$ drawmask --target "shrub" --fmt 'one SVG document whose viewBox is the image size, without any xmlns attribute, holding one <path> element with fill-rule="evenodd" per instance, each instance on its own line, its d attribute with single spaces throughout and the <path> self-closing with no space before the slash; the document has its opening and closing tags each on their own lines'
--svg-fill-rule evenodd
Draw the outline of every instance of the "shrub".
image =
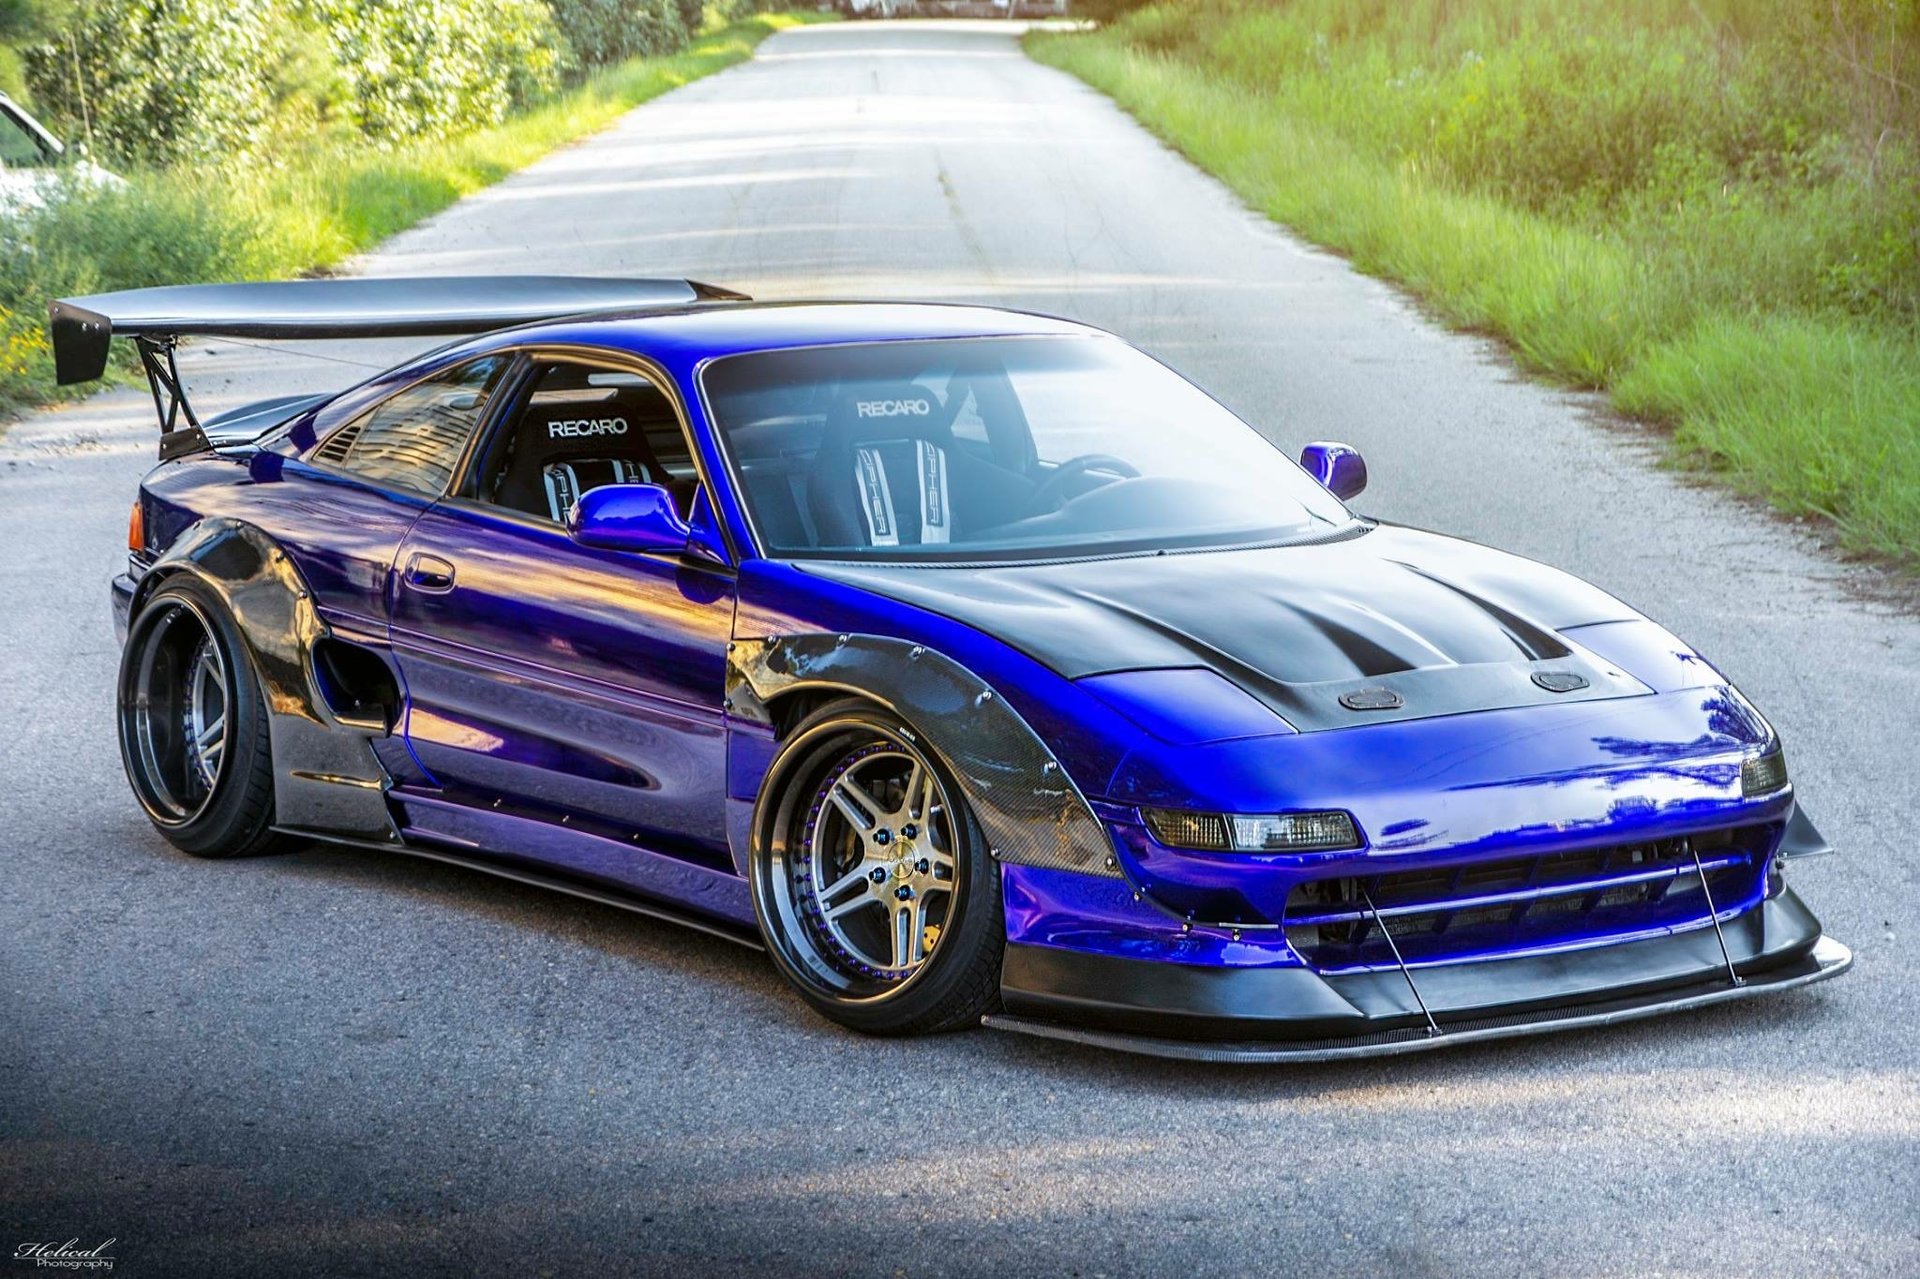
<svg viewBox="0 0 1920 1279">
<path fill-rule="evenodd" d="M 51 355 L 44 329 L 47 303 L 51 298 L 196 280 L 244 278 L 258 274 L 264 264 L 258 220 L 225 194 L 226 184 L 211 175 L 200 181 L 184 176 L 170 179 L 137 179 L 124 188 L 72 188 L 36 211 L 0 218 L 0 413 L 44 395 L 52 383 Z"/>
<path fill-rule="evenodd" d="M 395 140 L 418 136 L 445 136 L 499 122 L 513 106 L 536 100 L 552 90 L 558 81 L 562 44 L 551 14 L 542 0 L 301 0 L 303 13 L 327 33 L 346 88 L 344 103 L 348 120 L 361 132 L 376 139 Z"/>
<path fill-rule="evenodd" d="M 248 150 L 261 139 L 270 109 L 266 78 L 277 54 L 279 23 L 269 0 L 91 0 L 69 13 L 64 29 L 52 42 L 26 49 L 26 72 L 36 103 L 51 115 L 77 126 L 84 119 L 103 154 L 114 161 L 159 165 Z"/>
<path fill-rule="evenodd" d="M 113 0 L 82 0 L 43 43 L 26 49 L 26 75 L 37 103 L 74 135 L 86 129 L 106 158 L 120 164 L 160 166 L 263 153 L 332 119 L 380 141 L 447 135 L 499 122 L 511 108 L 543 98 L 558 85 L 565 45 L 543 0 Z M 665 13 L 671 0 L 639 0 Z"/>
<path fill-rule="evenodd" d="M 579 68 L 590 70 L 636 57 L 672 52 L 686 45 L 689 31 L 676 0 L 551 0 L 553 21 L 565 39 Z"/>
<path fill-rule="evenodd" d="M 0 0 L 0 90 L 18 98 L 27 97 L 25 70 L 17 49 L 26 44 L 36 42 L 45 36 L 46 18 L 40 0 Z"/>
<path fill-rule="evenodd" d="M 375 148 L 351 134 L 308 139 L 272 164 L 230 163 L 133 174 L 125 187 L 71 188 L 34 213 L 0 214 L 0 417 L 56 396 L 44 322 L 50 298 L 162 284 L 281 277 L 335 263 L 576 138 L 604 127 L 642 101 L 749 57 L 760 38 L 796 20 L 761 16 L 708 33 L 682 54 L 615 65 L 501 124 L 450 138 L 426 138 Z"/>
</svg>

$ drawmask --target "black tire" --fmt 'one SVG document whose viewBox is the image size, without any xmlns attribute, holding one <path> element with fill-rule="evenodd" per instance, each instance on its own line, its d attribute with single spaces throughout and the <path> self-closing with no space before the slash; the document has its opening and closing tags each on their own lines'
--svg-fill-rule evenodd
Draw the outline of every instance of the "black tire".
<svg viewBox="0 0 1920 1279">
<path fill-rule="evenodd" d="M 163 583 L 141 608 L 129 628 L 119 676 L 118 717 L 121 756 L 134 793 L 157 830 L 177 848 L 200 858 L 234 858 L 280 851 L 294 843 L 273 831 L 274 789 L 267 714 L 261 686 L 240 631 L 217 594 L 198 578 L 182 573 Z M 205 740 L 213 718 L 209 708 L 216 683 L 221 704 L 218 751 L 210 752 L 189 739 Z"/>
<path fill-rule="evenodd" d="M 756 815 L 750 874 L 758 924 L 778 970 L 808 1004 L 840 1025 L 875 1036 L 928 1034 L 970 1026 L 998 1006 L 1000 970 L 1005 941 L 999 873 L 954 777 L 920 734 L 894 714 L 860 699 L 845 699 L 820 707 L 792 729 L 772 764 Z"/>
</svg>

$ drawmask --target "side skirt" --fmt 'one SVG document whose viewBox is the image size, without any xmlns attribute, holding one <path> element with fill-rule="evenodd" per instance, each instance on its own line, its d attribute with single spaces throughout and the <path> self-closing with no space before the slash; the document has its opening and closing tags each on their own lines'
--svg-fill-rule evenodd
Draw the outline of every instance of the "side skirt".
<svg viewBox="0 0 1920 1279">
<path fill-rule="evenodd" d="M 288 829 L 283 833 L 332 845 L 390 854 L 396 853 L 473 870 L 539 888 L 550 890 L 681 926 L 760 952 L 765 950 L 758 936 L 697 914 L 680 910 L 665 904 L 483 857 L 467 855 L 409 844 L 393 844 L 317 833 L 310 830 Z"/>
</svg>

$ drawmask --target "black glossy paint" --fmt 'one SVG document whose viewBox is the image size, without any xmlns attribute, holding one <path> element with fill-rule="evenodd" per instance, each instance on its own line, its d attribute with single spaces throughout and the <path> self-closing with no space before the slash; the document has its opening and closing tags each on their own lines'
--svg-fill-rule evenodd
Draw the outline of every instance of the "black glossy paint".
<svg viewBox="0 0 1920 1279">
<path fill-rule="evenodd" d="M 517 325 L 587 313 L 625 311 L 711 300 L 744 300 L 744 294 L 693 281 L 670 279 L 610 279 L 556 276 L 503 276 L 495 277 L 358 278 L 157 287 L 52 301 L 49 308 L 57 381 L 63 385 L 91 381 L 103 376 L 112 337 L 147 337 L 166 341 L 180 336 L 219 335 L 283 340 L 485 333 Z"/>
<path fill-rule="evenodd" d="M 1000 566 L 924 566 L 807 562 L 805 572 L 954 617 L 1023 651 L 1066 678 L 1178 668 L 1205 668 L 1232 682 L 1302 732 L 1491 709 L 1644 695 L 1649 687 L 1615 664 L 1564 640 L 1562 628 L 1637 617 L 1631 610 L 1585 582 L 1509 555 L 1438 535 L 1383 525 L 1313 544 Z M 1560 677 L 1541 683 L 1531 677 L 1544 672 Z"/>
</svg>

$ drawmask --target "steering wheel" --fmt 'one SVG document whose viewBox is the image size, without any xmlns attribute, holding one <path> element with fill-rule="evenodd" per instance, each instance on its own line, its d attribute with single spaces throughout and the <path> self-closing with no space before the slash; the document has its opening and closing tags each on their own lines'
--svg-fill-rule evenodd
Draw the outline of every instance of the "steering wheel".
<svg viewBox="0 0 1920 1279">
<path fill-rule="evenodd" d="M 1027 518 L 1055 509 L 1061 504 L 1058 500 L 1059 491 L 1067 481 L 1092 470 L 1111 471 L 1124 478 L 1139 478 L 1141 472 L 1129 463 L 1112 455 L 1100 453 L 1087 453 L 1072 458 L 1060 464 L 1034 491 L 1025 505 L 1020 518 Z"/>
</svg>

